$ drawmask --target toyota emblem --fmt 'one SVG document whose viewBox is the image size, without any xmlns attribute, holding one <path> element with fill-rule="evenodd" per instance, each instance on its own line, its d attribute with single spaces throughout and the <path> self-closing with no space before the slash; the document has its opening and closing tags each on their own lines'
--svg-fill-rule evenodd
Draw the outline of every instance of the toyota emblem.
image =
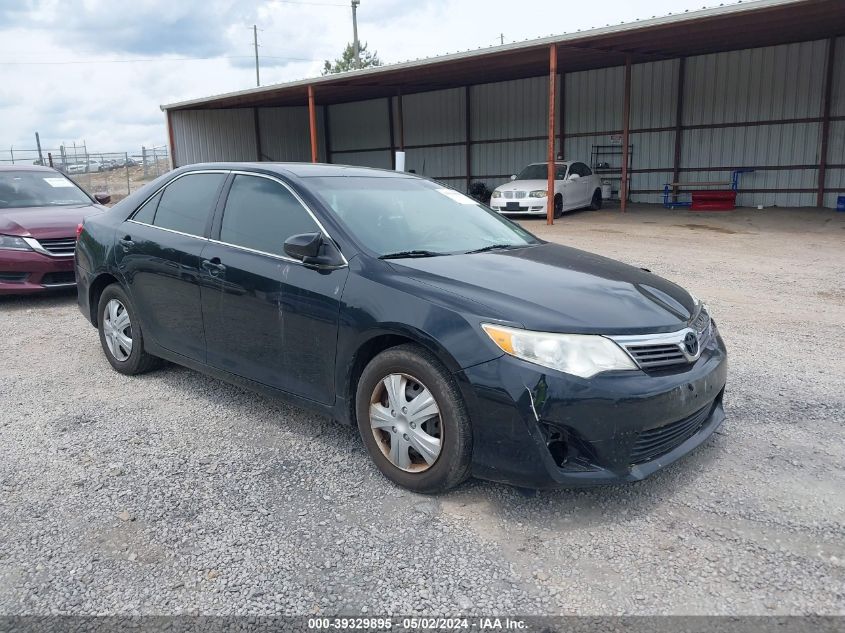
<svg viewBox="0 0 845 633">
<path fill-rule="evenodd" d="M 699 349 L 699 344 L 697 336 L 692 332 L 688 332 L 684 338 L 684 345 L 685 349 L 690 356 L 697 356 Z"/>
</svg>

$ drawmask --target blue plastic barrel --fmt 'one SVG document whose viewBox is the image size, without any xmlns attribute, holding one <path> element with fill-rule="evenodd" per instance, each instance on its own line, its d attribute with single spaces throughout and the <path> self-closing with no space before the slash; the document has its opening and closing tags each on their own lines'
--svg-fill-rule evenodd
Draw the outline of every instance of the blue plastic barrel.
<svg viewBox="0 0 845 633">
<path fill-rule="evenodd" d="M 837 199 L 837 211 L 845 212 L 845 196 L 840 195 Z"/>
</svg>

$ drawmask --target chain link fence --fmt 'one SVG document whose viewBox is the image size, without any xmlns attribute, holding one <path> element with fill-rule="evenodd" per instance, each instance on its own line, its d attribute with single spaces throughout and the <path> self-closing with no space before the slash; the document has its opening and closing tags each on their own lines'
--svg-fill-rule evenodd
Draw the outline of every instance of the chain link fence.
<svg viewBox="0 0 845 633">
<path fill-rule="evenodd" d="M 157 177 L 170 170 L 170 161 L 167 146 L 144 147 L 132 152 L 102 152 L 90 151 L 85 144 L 71 146 L 63 145 L 54 149 L 27 149 L 11 148 L 7 151 L 0 150 L 0 165 L 40 165 L 51 166 L 65 174 L 90 194 L 99 193 L 110 194 L 113 204 Z"/>
</svg>

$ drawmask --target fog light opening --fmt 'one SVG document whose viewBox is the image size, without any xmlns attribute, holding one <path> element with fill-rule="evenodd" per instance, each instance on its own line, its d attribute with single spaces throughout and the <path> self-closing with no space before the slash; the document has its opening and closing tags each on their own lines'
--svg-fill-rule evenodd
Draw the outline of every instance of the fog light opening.
<svg viewBox="0 0 845 633">
<path fill-rule="evenodd" d="M 558 467 L 562 467 L 569 461 L 569 444 L 565 439 L 563 434 L 557 431 L 553 431 L 550 436 L 547 442 L 547 447 L 554 461 Z"/>
</svg>

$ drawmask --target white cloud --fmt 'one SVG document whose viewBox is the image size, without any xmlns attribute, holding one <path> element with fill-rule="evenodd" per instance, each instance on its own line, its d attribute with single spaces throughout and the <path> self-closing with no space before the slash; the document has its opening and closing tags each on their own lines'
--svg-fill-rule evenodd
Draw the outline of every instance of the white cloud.
<svg viewBox="0 0 845 633">
<path fill-rule="evenodd" d="M 253 87 L 252 24 L 259 24 L 262 85 L 319 75 L 323 59 L 336 57 L 352 38 L 350 10 L 344 0 L 259 1 L 251 3 L 228 0 L 137 0 L 131 3 L 112 0 L 45 0 L 28 5 L 0 6 L 0 160 L 9 146 L 34 147 L 34 132 L 39 130 L 44 147 L 56 147 L 59 143 L 85 140 L 90 151 L 137 151 L 140 146 L 165 143 L 165 126 L 160 104 Z M 506 43 L 701 7 L 701 0 L 653 0 L 647 4 L 613 0 L 590 4 L 551 0 L 461 2 L 454 0 L 363 0 L 359 9 L 359 36 L 387 63 L 494 45 L 503 32 Z M 213 59 L 189 60 L 185 57 L 209 57 Z"/>
</svg>

